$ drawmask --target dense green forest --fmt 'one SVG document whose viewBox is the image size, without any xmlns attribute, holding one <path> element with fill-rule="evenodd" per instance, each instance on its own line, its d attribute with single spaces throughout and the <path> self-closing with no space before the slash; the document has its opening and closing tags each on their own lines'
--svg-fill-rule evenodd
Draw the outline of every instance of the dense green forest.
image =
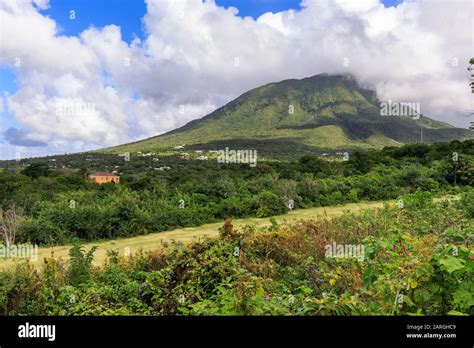
<svg viewBox="0 0 474 348">
<path fill-rule="evenodd" d="M 150 157 L 132 155 L 129 162 L 116 155 L 95 153 L 58 156 L 36 160 L 8 161 L 1 163 L 0 178 L 0 206 L 4 212 L 14 209 L 22 219 L 16 237 L 16 243 L 32 242 L 41 245 L 55 245 L 68 243 L 74 240 L 91 241 L 144 234 L 232 218 L 255 216 L 266 217 L 287 212 L 291 205 L 294 209 L 341 204 L 366 200 L 395 199 L 419 189 L 435 194 L 458 193 L 474 185 L 474 140 L 462 142 L 456 141 L 431 145 L 408 145 L 401 147 L 387 147 L 382 150 L 351 152 L 346 162 L 340 158 L 306 155 L 294 161 L 259 161 L 255 168 L 242 164 L 220 164 L 215 161 L 185 160 L 176 155 L 161 156 L 157 162 Z M 116 167 L 122 174 L 121 183 L 98 185 L 87 180 L 86 173 L 98 170 L 111 170 Z M 170 170 L 154 170 L 167 165 Z"/>
<path fill-rule="evenodd" d="M 249 226 L 236 231 L 228 219 L 221 229 L 219 238 L 207 239 L 187 245 L 162 247 L 156 251 L 139 253 L 126 257 L 113 250 L 109 251 L 109 259 L 100 267 L 92 267 L 94 249 L 86 251 L 77 243 L 70 251 L 71 260 L 67 264 L 53 257 L 45 259 L 41 273 L 28 263 L 20 264 L 14 269 L 0 273 L 0 313 L 4 315 L 402 315 L 474 315 L 474 265 L 472 247 L 474 224 L 474 191 L 463 194 L 460 201 L 434 203 L 430 193 L 419 191 L 403 197 L 404 208 L 389 206 L 376 210 L 369 210 L 357 215 L 348 213 L 333 220 L 305 220 L 292 225 L 275 223 L 269 228 L 260 232 Z M 327 257 L 327 246 L 334 243 L 361 245 L 365 248 L 364 257 Z"/>
</svg>

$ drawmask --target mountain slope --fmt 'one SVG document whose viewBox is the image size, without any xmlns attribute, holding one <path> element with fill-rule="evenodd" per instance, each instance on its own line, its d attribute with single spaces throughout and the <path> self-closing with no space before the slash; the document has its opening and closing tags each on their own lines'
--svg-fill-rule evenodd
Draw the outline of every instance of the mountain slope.
<svg viewBox="0 0 474 348">
<path fill-rule="evenodd" d="M 276 83 L 271 83 L 249 91 L 203 118 L 190 122 L 184 126 L 168 133 L 141 141 L 107 149 L 107 152 L 140 151 L 172 149 L 174 146 L 184 144 L 194 149 L 219 149 L 231 145 L 238 149 L 251 146 L 258 149 L 264 146 L 268 153 L 281 151 L 280 145 L 286 148 L 296 147 L 304 152 L 332 149 L 373 148 L 419 142 L 421 137 L 428 143 L 472 138 L 474 133 L 466 129 L 455 128 L 445 123 L 433 120 L 423 116 L 418 121 L 408 116 L 381 116 L 380 104 L 373 91 L 361 87 L 354 78 L 348 75 L 330 75 L 322 74 L 299 80 L 286 80 Z"/>
</svg>

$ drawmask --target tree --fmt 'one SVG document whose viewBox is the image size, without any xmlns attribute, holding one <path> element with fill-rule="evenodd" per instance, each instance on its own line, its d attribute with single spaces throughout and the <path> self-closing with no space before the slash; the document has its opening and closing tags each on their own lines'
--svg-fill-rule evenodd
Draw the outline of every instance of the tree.
<svg viewBox="0 0 474 348">
<path fill-rule="evenodd" d="M 23 170 L 22 169 L 21 174 L 28 176 L 35 179 L 41 176 L 45 177 L 50 175 L 51 171 L 48 165 L 44 163 L 38 162 L 37 163 L 33 163 L 31 164 Z"/>
<path fill-rule="evenodd" d="M 3 237 L 6 247 L 9 247 L 14 244 L 15 240 L 16 233 L 21 225 L 23 219 L 21 214 L 20 209 L 18 209 L 14 206 L 5 211 L 0 210 L 0 235 Z"/>
<path fill-rule="evenodd" d="M 287 212 L 287 208 L 286 208 L 282 199 L 272 192 L 265 190 L 256 195 L 253 200 L 253 208 L 257 217 L 266 217 L 276 215 L 283 214 Z"/>
<path fill-rule="evenodd" d="M 302 156 L 299 160 L 299 166 L 301 171 L 304 172 L 317 173 L 322 172 L 327 169 L 328 165 L 328 163 L 320 158 L 316 156 L 312 155 L 304 155 L 306 156 Z"/>
</svg>

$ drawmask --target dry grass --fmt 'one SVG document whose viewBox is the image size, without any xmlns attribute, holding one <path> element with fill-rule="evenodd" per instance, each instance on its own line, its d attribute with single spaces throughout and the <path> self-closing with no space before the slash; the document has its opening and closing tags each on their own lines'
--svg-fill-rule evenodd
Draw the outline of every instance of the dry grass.
<svg viewBox="0 0 474 348">
<path fill-rule="evenodd" d="M 128 238 L 105 241 L 85 244 L 85 249 L 88 250 L 95 245 L 98 247 L 94 255 L 94 264 L 99 265 L 103 263 L 107 256 L 107 250 L 116 250 L 123 254 L 127 247 L 131 253 L 141 250 L 146 251 L 156 249 L 163 243 L 178 242 L 186 243 L 200 238 L 213 237 L 218 236 L 218 228 L 222 226 L 223 222 L 206 224 L 198 227 L 181 228 L 169 231 Z M 345 211 L 357 212 L 364 209 L 373 209 L 382 207 L 386 203 L 394 204 L 395 201 L 378 201 L 374 202 L 353 203 L 344 205 L 303 209 L 296 210 L 284 215 L 276 216 L 275 219 L 280 222 L 285 220 L 292 221 L 303 219 L 316 219 L 324 217 L 330 218 L 342 215 Z M 69 251 L 71 245 L 38 248 L 38 257 L 30 262 L 37 267 L 42 266 L 44 258 L 50 257 L 53 251 L 55 257 L 66 261 L 69 257 Z M 233 221 L 234 228 L 238 229 L 240 226 L 249 225 L 253 225 L 260 229 L 271 225 L 269 218 L 248 218 L 246 219 L 237 219 Z M 23 259 L 0 259 L 0 270 L 11 267 L 18 262 L 23 262 Z"/>
</svg>

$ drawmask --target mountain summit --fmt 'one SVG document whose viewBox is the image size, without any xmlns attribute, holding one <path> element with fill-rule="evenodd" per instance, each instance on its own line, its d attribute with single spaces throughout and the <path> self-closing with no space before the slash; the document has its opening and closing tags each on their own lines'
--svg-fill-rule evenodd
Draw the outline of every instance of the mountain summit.
<svg viewBox="0 0 474 348">
<path fill-rule="evenodd" d="M 159 136 L 109 149 L 113 152 L 126 151 L 169 149 L 182 144 L 195 149 L 220 149 L 230 145 L 236 148 L 252 147 L 263 148 L 268 152 L 278 152 L 283 149 L 307 152 L 316 152 L 331 149 L 379 148 L 385 146 L 395 146 L 407 143 L 423 142 L 427 143 L 474 138 L 474 132 L 431 119 L 416 112 L 416 103 L 408 103 L 402 104 L 392 103 L 382 106 L 374 91 L 360 86 L 356 79 L 349 75 L 333 75 L 322 74 L 299 80 L 293 79 L 272 83 L 250 90 L 227 104 L 204 117 L 190 122 L 182 127 Z"/>
</svg>

